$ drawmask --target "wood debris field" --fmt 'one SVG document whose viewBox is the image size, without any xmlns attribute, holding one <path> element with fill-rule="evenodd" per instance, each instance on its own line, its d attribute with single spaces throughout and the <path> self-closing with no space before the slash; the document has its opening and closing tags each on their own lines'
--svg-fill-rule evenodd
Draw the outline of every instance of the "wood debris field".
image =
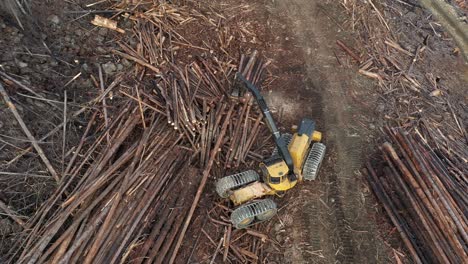
<svg viewBox="0 0 468 264">
<path fill-rule="evenodd" d="M 128 261 L 135 263 L 174 263 L 209 177 L 215 179 L 224 175 L 225 168 L 251 167 L 263 158 L 261 150 L 272 148 L 267 131 L 257 107 L 248 93 L 240 98 L 232 98 L 231 91 L 238 85 L 233 76 L 238 70 L 251 82 L 260 86 L 266 66 L 254 51 L 250 57 L 233 52 L 239 44 L 232 41 L 233 35 L 243 35 L 242 28 L 225 23 L 226 18 L 212 11 L 209 18 L 195 9 L 167 3 L 154 4 L 149 2 L 142 5 L 122 4 L 114 8 L 123 12 L 133 24 L 132 32 L 118 41 L 119 48 L 112 51 L 116 56 L 135 62 L 135 66 L 105 83 L 102 70 L 99 66 L 98 76 L 90 76 L 102 93 L 84 107 L 88 123 L 79 143 L 69 155 L 61 172 L 56 171 L 45 156 L 40 156 L 57 182 L 57 189 L 41 206 L 33 218 L 23 225 L 25 239 L 12 246 L 9 254 L 19 263 L 77 263 L 110 263 Z M 225 238 L 223 258 L 241 261 L 257 257 L 259 253 L 255 245 L 252 249 L 236 246 L 236 239 Z M 194 23 L 213 31 L 214 45 L 197 46 L 188 40 L 197 36 L 188 32 Z M 92 24 L 123 33 L 115 21 L 96 16 Z M 10 100 L 9 106 L 19 123 L 24 124 Z M 266 237 L 251 230 L 252 237 L 260 241 Z M 7 91 L 1 86 L 2 95 L 8 103 Z M 229 227 L 229 237 L 232 227 L 224 220 L 223 224 Z M 235 9 L 241 11 L 249 6 L 239 6 Z M 39 145 L 33 144 L 37 151 L 41 154 Z M 108 99 L 111 92 L 116 99 Z M 37 142 L 31 134 L 30 141 Z M 134 10 L 130 14 L 123 10 Z"/>
<path fill-rule="evenodd" d="M 268 1 L 199 0 L 45 1 L 9 0 L 0 5 L 0 125 L 0 262 L 11 263 L 396 263 L 467 263 L 468 114 L 466 106 L 466 66 L 462 51 L 433 14 L 416 0 Z M 238 72 L 261 90 L 282 133 L 291 131 L 302 118 L 312 118 L 323 135 L 327 152 L 317 180 L 298 184 L 293 190 L 272 197 L 278 205 L 278 213 L 270 220 L 237 230 L 230 221 L 233 203 L 216 195 L 215 181 L 224 176 L 247 170 L 259 170 L 259 163 L 273 155 L 274 141 L 255 100 L 236 77 Z M 459 21 L 466 21 L 466 5 L 461 1 L 448 1 Z"/>
</svg>

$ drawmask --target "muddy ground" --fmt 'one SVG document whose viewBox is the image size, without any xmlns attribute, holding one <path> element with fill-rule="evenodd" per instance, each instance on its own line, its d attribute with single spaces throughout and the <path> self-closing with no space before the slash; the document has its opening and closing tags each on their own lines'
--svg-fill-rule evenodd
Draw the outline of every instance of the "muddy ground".
<svg viewBox="0 0 468 264">
<path fill-rule="evenodd" d="M 358 68 L 349 56 L 336 46 L 336 40 L 340 40 L 359 52 L 366 52 L 359 44 L 358 32 L 350 27 L 350 17 L 339 1 L 274 0 L 249 2 L 256 10 L 251 13 L 256 24 L 257 38 L 253 43 L 264 57 L 272 60 L 270 71 L 271 76 L 264 92 L 283 131 L 287 131 L 303 117 L 313 118 L 324 135 L 328 152 L 318 180 L 295 189 L 278 201 L 281 209 L 277 217 L 269 224 L 271 237 L 280 245 L 284 253 L 266 261 L 270 263 L 395 263 L 393 248 L 405 254 L 395 233 L 380 210 L 359 171 L 367 157 L 373 154 L 376 145 L 381 141 L 380 130 L 385 121 L 385 102 L 381 96 L 376 82 L 357 73 Z M 51 100 L 53 107 L 45 101 L 20 95 L 25 92 L 13 85 L 6 86 L 36 138 L 40 138 L 63 121 L 57 107 L 62 108 L 66 85 L 69 111 L 77 111 L 79 104 L 98 94 L 99 90 L 90 79 L 90 73 L 97 73 L 95 63 L 101 63 L 108 77 L 131 65 L 128 61 L 115 59 L 110 53 L 114 46 L 115 35 L 107 30 L 94 28 L 88 23 L 92 17 L 68 11 L 82 11 L 91 1 L 49 1 L 36 6 L 38 30 L 22 31 L 5 18 L 0 19 L 0 70 L 31 85 L 36 92 Z M 0 171 L 20 174 L 0 175 L 0 198 L 19 214 L 29 218 L 54 189 L 54 181 L 43 176 L 45 170 L 37 155 L 29 153 L 16 161 L 9 162 L 30 145 L 4 104 L 0 102 Z M 431 63 L 422 66 L 440 76 L 446 86 L 463 96 L 464 86 L 463 76 L 467 71 L 460 56 L 454 53 L 455 46 L 447 36 L 438 37 L 444 30 L 440 27 L 434 28 L 429 14 L 419 6 L 399 4 L 392 1 L 377 1 L 406 48 L 413 52 L 428 34 L 432 38 L 431 50 L 438 64 L 437 69 L 433 69 Z M 61 168 L 63 133 L 59 132 L 41 144 L 55 167 Z M 5 255 L 12 240 L 18 239 L 15 235 L 21 228 L 1 212 L 1 254 Z M 77 120 L 66 131 L 66 146 L 75 146 L 85 124 Z M 184 252 L 191 252 L 196 241 L 187 241 Z M 214 193 L 208 192 L 203 204 L 208 205 Z M 200 259 L 192 258 L 192 264 L 200 261 L 204 252 L 198 252 Z M 92 6 L 96 9 L 106 9 L 105 4 Z M 194 225 L 192 233 L 196 233 L 198 225 Z M 228 4 L 235 1 L 222 1 Z"/>
</svg>

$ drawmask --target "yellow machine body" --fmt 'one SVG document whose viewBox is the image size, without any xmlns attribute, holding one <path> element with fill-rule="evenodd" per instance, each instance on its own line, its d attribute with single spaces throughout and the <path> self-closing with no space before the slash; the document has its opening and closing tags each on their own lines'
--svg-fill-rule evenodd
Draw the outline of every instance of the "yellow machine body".
<svg viewBox="0 0 468 264">
<path fill-rule="evenodd" d="M 288 176 L 289 169 L 285 161 L 279 158 L 267 160 L 260 164 L 260 167 L 263 173 L 264 181 L 271 189 L 277 192 L 282 192 L 291 189 L 299 182 L 303 180 L 302 172 L 305 161 L 310 150 L 311 143 L 321 141 L 321 133 L 317 131 L 313 131 L 312 133 L 306 134 L 305 133 L 301 134 L 295 133 L 292 138 L 288 148 L 294 164 L 294 173 L 296 176 L 296 180 L 291 180 Z"/>
<path fill-rule="evenodd" d="M 274 195 L 275 191 L 270 188 L 269 186 L 264 183 L 256 181 L 244 187 L 234 191 L 231 193 L 230 198 L 236 206 L 244 203 L 251 200 L 255 199 L 260 198 L 267 195 Z"/>
<path fill-rule="evenodd" d="M 297 184 L 297 180 L 292 181 L 288 179 L 288 174 L 289 170 L 287 164 L 283 160 L 279 159 L 274 160 L 266 161 L 260 164 L 261 169 L 263 174 L 264 180 L 273 190 L 278 191 L 286 191 L 292 188 Z"/>
<path fill-rule="evenodd" d="M 288 151 L 290 152 L 294 166 L 295 179 L 288 177 L 289 169 L 285 161 L 279 157 L 273 157 L 264 161 L 260 164 L 260 168 L 263 174 L 263 181 L 256 181 L 240 188 L 232 191 L 229 197 L 232 202 L 237 206 L 256 199 L 269 195 L 274 195 L 294 188 L 299 181 L 302 181 L 302 172 L 307 155 L 310 151 L 310 147 L 312 142 L 321 140 L 321 133 L 317 131 L 313 131 L 313 133 L 299 135 L 298 132 L 294 134 L 288 147 Z"/>
<path fill-rule="evenodd" d="M 267 195 L 274 195 L 278 192 L 286 191 L 293 188 L 297 184 L 298 180 L 291 181 L 288 177 L 288 167 L 283 160 L 277 160 L 270 163 L 261 163 L 260 166 L 263 172 L 264 178 L 264 182 L 257 181 L 239 189 L 233 191 L 229 198 L 236 206 L 252 200 L 260 198 Z"/>
<path fill-rule="evenodd" d="M 228 197 L 237 207 L 231 214 L 231 221 L 236 228 L 246 228 L 253 224 L 271 219 L 277 212 L 277 205 L 270 199 L 258 199 L 268 195 L 277 195 L 295 187 L 297 183 L 306 180 L 314 180 L 325 153 L 325 144 L 312 142 L 321 142 L 321 133 L 315 130 L 315 121 L 304 117 L 295 129 L 294 135 L 286 134 L 281 135 L 275 123 L 271 112 L 257 87 L 244 77 L 241 73 L 237 73 L 237 77 L 243 82 L 256 100 L 276 144 L 276 148 L 272 155 L 260 164 L 263 178 L 256 172 L 252 170 L 227 176 L 217 181 L 216 189 L 219 195 L 224 198 Z"/>
<path fill-rule="evenodd" d="M 297 178 L 301 181 L 302 179 L 302 167 L 308 151 L 311 139 L 310 137 L 304 134 L 300 135 L 296 133 L 295 133 L 289 145 L 289 151 L 291 155 L 293 161 L 294 167 L 294 173 L 299 177 Z"/>
<path fill-rule="evenodd" d="M 297 133 L 294 134 L 288 148 L 292 158 L 294 166 L 294 172 L 297 176 L 299 181 L 303 180 L 302 174 L 303 166 L 308 154 L 310 147 L 312 141 L 317 142 L 321 141 L 321 132 L 315 131 L 310 135 L 304 134 L 300 135 Z"/>
</svg>

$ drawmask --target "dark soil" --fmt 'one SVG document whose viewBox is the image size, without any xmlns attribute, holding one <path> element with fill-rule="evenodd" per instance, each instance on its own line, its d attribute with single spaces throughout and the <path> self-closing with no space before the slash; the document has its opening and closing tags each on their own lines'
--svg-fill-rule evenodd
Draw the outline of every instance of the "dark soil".
<svg viewBox="0 0 468 264">
<path fill-rule="evenodd" d="M 110 55 L 110 50 L 115 44 L 112 40 L 116 36 L 107 30 L 97 30 L 89 24 L 89 16 L 78 19 L 82 15 L 68 14 L 67 11 L 78 11 L 84 9 L 84 5 L 96 1 L 80 1 L 80 5 L 61 1 L 34 1 L 32 8 L 34 21 L 27 19 L 25 30 L 20 30 L 10 17 L 0 17 L 0 70 L 29 87 L 48 101 L 38 98 L 11 82 L 5 81 L 4 85 L 25 122 L 36 139 L 41 138 L 63 122 L 64 92 L 67 91 L 67 115 L 81 109 L 80 105 L 96 95 L 100 91 L 91 80 L 90 75 L 98 76 L 96 63 L 104 64 L 105 78 L 114 75 L 118 69 L 129 66 L 124 62 L 115 60 Z M 26 155 L 14 159 L 30 146 L 26 137 L 11 113 L 1 99 L 0 104 L 0 199 L 7 204 L 10 208 L 26 218 L 30 217 L 55 189 L 55 181 L 48 174 L 43 164 L 34 151 L 28 151 Z M 56 134 L 39 143 L 55 168 L 62 168 L 63 146 L 62 148 L 63 132 L 62 128 Z M 0 229 L 0 255 L 5 256 L 12 241 L 21 228 L 9 218 L 4 216 L 2 211 Z M 73 146 L 76 146 L 86 124 L 87 117 L 80 115 L 67 125 L 64 155 L 70 155 Z"/>
</svg>

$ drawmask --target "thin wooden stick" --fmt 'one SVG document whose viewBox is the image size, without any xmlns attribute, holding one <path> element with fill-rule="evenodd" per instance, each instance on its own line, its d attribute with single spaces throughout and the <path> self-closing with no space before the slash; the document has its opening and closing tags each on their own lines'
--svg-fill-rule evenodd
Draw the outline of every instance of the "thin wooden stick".
<svg viewBox="0 0 468 264">
<path fill-rule="evenodd" d="M 102 98 L 102 102 L 104 117 L 105 124 L 106 130 L 109 126 L 108 113 L 107 109 L 106 96 L 103 96 Z M 103 76 L 102 69 L 101 65 L 98 65 L 99 77 L 100 82 L 100 86 L 101 94 L 103 94 L 105 93 L 104 80 Z M 109 145 L 110 143 L 110 137 L 109 132 L 106 132 L 106 138 Z"/>
<path fill-rule="evenodd" d="M 136 89 L 136 93 L 139 107 L 141 119 L 142 119 L 142 123 L 144 128 L 146 128 L 146 124 L 145 120 L 144 111 L 142 105 L 142 101 L 139 93 L 139 89 L 138 85 L 134 88 Z"/>
<path fill-rule="evenodd" d="M 137 63 L 150 69 L 154 72 L 158 74 L 160 73 L 160 70 L 154 66 L 143 60 L 132 56 L 122 52 L 115 50 L 111 51 L 115 54 L 120 56 L 129 60 L 131 60 Z"/>
<path fill-rule="evenodd" d="M 60 123 L 60 124 L 45 135 L 41 138 L 40 138 L 39 142 L 41 142 L 45 140 L 60 130 L 64 124 L 62 123 Z M 10 165 L 23 156 L 30 152 L 33 148 L 34 147 L 30 146 L 23 151 L 14 158 L 8 162 L 7 163 L 6 165 Z M 83 108 L 77 111 L 71 116 L 73 118 L 68 118 L 67 121 L 69 122 L 74 118 L 85 112 L 87 109 L 85 108 Z"/>
<path fill-rule="evenodd" d="M 218 251 L 219 251 L 223 243 L 224 237 L 221 237 L 221 238 L 214 253 L 210 262 L 210 264 L 216 263 L 215 262 L 216 256 L 218 255 Z"/>
<path fill-rule="evenodd" d="M 358 62 L 356 63 L 361 63 L 361 58 L 357 55 L 349 48 L 342 42 L 339 39 L 338 41 L 337 39 L 336 44 L 340 47 L 346 52 L 354 59 Z"/>
<path fill-rule="evenodd" d="M 65 165 L 65 160 L 66 144 L 66 140 L 67 116 L 67 92 L 68 91 L 64 90 L 64 100 L 63 119 L 63 126 L 62 145 L 62 174 L 63 176 Z"/>
<path fill-rule="evenodd" d="M 11 210 L 4 202 L 0 200 L 0 209 L 2 209 L 6 214 L 8 216 L 14 220 L 17 223 L 24 228 L 26 224 L 25 223 L 25 222 L 18 217 L 16 213 Z"/>
<path fill-rule="evenodd" d="M 186 233 L 186 232 L 191 221 L 191 219 L 200 199 L 207 181 L 217 153 L 226 132 L 227 127 L 230 122 L 231 115 L 234 108 L 234 104 L 232 104 L 226 116 L 219 135 L 218 136 L 217 141 L 214 147 L 211 152 L 210 158 L 206 167 L 203 173 L 202 179 L 193 202 L 182 230 L 178 240 L 174 249 L 174 252 L 169 262 L 170 264 L 174 263 L 176 257 Z"/>
<path fill-rule="evenodd" d="M 6 91 L 1 83 L 0 84 L 0 92 L 2 95 L 8 107 L 11 111 L 20 125 L 24 132 L 27 136 L 36 150 L 49 171 L 57 182 L 60 182 L 60 178 L 58 174 L 51 164 L 47 157 L 46 157 L 44 152 L 37 142 L 37 141 L 27 127 L 20 115 L 16 109 L 15 105 L 12 102 Z"/>
<path fill-rule="evenodd" d="M 33 94 L 37 97 L 44 99 L 50 105 L 58 110 L 63 110 L 59 108 L 59 107 L 52 103 L 41 95 L 34 91 L 30 88 L 25 85 L 19 81 L 15 79 L 6 73 L 2 71 L 0 71 L 0 75 L 6 79 L 7 79 L 15 84 L 22 89 L 29 92 Z"/>
<path fill-rule="evenodd" d="M 228 255 L 231 241 L 231 237 L 232 225 L 229 225 L 226 232 L 223 245 L 224 246 L 223 261 L 224 262 L 228 261 L 227 260 Z"/>
<path fill-rule="evenodd" d="M 374 192 L 381 202 L 386 210 L 389 216 L 393 223 L 397 228 L 405 244 L 410 251 L 414 261 L 419 264 L 423 263 L 419 257 L 417 251 L 408 237 L 406 232 L 401 225 L 401 220 L 398 216 L 397 211 L 394 206 L 390 201 L 391 200 L 388 196 L 386 192 L 384 192 L 380 186 L 377 176 L 371 166 L 368 162 L 367 167 L 369 173 L 367 176 L 373 188 Z"/>
</svg>

